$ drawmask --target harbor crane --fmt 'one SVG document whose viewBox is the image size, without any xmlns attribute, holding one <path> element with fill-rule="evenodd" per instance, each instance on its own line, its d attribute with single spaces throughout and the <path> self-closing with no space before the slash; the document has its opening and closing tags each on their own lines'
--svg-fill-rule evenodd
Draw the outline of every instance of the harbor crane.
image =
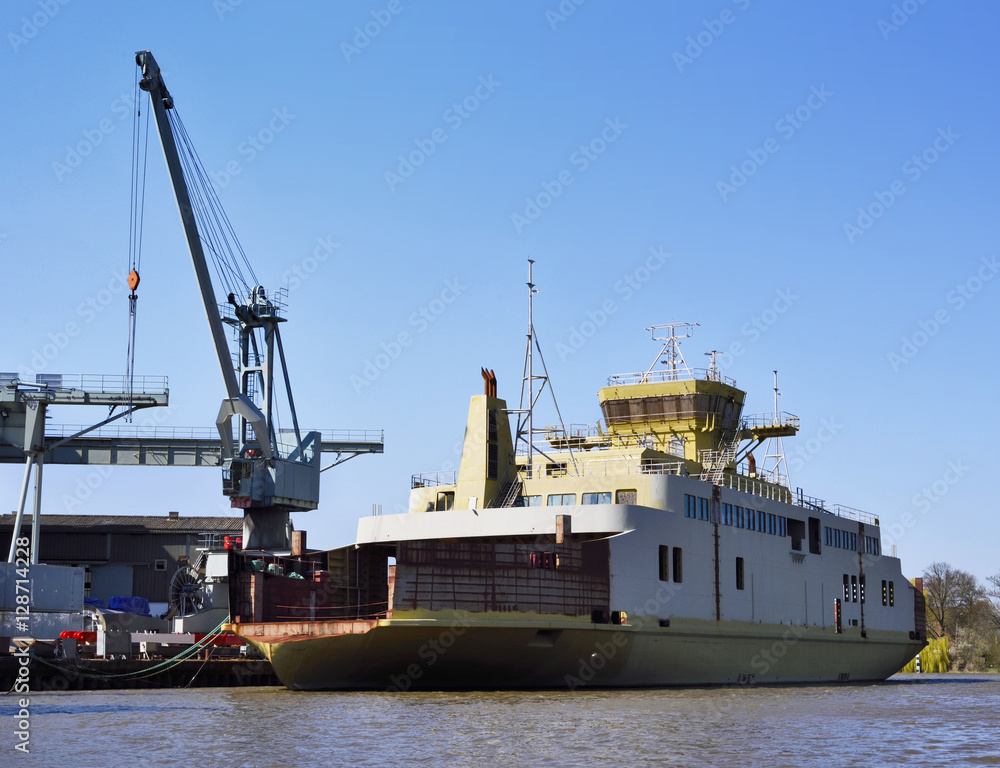
<svg viewBox="0 0 1000 768">
<path fill-rule="evenodd" d="M 315 509 L 319 502 L 320 454 L 326 446 L 319 431 L 303 431 L 299 426 L 281 338 L 284 291 L 269 292 L 258 283 L 183 126 L 154 56 L 148 51 L 138 51 L 135 59 L 142 72 L 139 87 L 149 94 L 150 102 L 226 392 L 216 422 L 222 449 L 223 493 L 230 498 L 232 507 L 244 509 L 244 548 L 277 551 L 290 549 L 290 513 Z M 292 425 L 290 431 L 277 428 L 275 373 L 279 364 Z M 205 251 L 227 291 L 227 302 L 218 305 Z M 237 350 L 234 362 L 226 337 L 226 323 L 235 331 Z M 376 448 L 381 453 L 381 437 Z"/>
</svg>

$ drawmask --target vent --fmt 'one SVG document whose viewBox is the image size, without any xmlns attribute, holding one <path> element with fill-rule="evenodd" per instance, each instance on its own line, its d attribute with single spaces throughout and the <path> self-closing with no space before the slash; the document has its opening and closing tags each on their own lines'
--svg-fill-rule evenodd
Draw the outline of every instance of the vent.
<svg viewBox="0 0 1000 768">
<path fill-rule="evenodd" d="M 165 572 L 167 569 L 167 559 L 154 559 L 154 570 L 156 571 Z"/>
</svg>

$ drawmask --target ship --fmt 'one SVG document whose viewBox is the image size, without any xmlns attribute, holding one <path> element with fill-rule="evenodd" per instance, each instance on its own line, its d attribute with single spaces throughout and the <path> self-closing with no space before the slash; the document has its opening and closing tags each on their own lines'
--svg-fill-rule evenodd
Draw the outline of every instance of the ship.
<svg viewBox="0 0 1000 768">
<path fill-rule="evenodd" d="M 518 409 L 499 397 L 494 371 L 481 368 L 485 391 L 472 397 L 458 469 L 413 475 L 407 513 L 361 517 L 355 543 L 319 553 L 306 548 L 304 533 L 293 537 L 291 554 L 230 552 L 230 629 L 268 657 L 279 680 L 292 690 L 562 689 L 882 681 L 902 668 L 927 643 L 922 585 L 906 581 L 898 557 L 884 552 L 878 516 L 806 495 L 788 484 L 782 442 L 799 432 L 799 418 L 777 410 L 763 415 L 743 414 L 746 394 L 712 362 L 708 370 L 688 368 L 679 347 L 694 325 L 651 326 L 652 338 L 665 343 L 647 370 L 611 376 L 597 394 L 602 418 L 593 425 L 534 428 L 532 414 L 549 377 L 532 372 L 533 332 L 529 315 L 528 349 Z M 759 471 L 753 452 L 769 445 Z"/>
</svg>

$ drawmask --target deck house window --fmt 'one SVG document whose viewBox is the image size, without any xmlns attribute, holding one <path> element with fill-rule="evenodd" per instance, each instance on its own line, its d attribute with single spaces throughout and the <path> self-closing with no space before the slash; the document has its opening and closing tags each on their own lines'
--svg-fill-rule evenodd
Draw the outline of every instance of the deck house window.
<svg viewBox="0 0 1000 768">
<path fill-rule="evenodd" d="M 674 583 L 682 583 L 683 579 L 682 549 L 676 546 L 673 550 L 673 567 L 672 572 Z"/>
<path fill-rule="evenodd" d="M 547 498 L 547 505 L 551 506 L 572 505 L 576 504 L 576 494 L 550 494 Z"/>
<path fill-rule="evenodd" d="M 696 497 L 689 494 L 685 494 L 685 517 L 693 519 L 697 517 L 697 504 Z"/>
<path fill-rule="evenodd" d="M 528 495 L 523 497 L 523 506 L 528 507 L 542 506 L 542 495 Z"/>
<path fill-rule="evenodd" d="M 612 504 L 612 496 L 611 492 L 591 492 L 582 494 L 582 504 L 586 505 L 607 504 Z"/>
<path fill-rule="evenodd" d="M 722 521 L 724 525 L 733 526 L 733 505 L 729 503 L 722 503 Z"/>
<path fill-rule="evenodd" d="M 659 545 L 659 579 L 666 582 L 670 580 L 669 557 L 669 546 L 663 545 Z"/>
<path fill-rule="evenodd" d="M 698 519 L 705 521 L 709 520 L 709 499 L 698 497 Z"/>
<path fill-rule="evenodd" d="M 737 590 L 744 590 L 744 558 L 740 557 L 736 557 L 736 586 Z"/>
</svg>

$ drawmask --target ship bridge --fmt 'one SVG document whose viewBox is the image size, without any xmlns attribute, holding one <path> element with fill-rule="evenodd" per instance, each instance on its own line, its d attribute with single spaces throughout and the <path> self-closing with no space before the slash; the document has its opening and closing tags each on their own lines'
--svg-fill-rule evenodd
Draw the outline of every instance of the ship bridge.
<svg viewBox="0 0 1000 768">
<path fill-rule="evenodd" d="M 610 378 L 608 386 L 601 389 L 598 395 L 607 433 L 612 436 L 650 436 L 655 448 L 666 453 L 673 453 L 678 439 L 683 440 L 684 458 L 690 461 L 699 461 L 703 451 L 718 449 L 721 436 L 739 432 L 745 393 L 735 386 L 735 382 L 712 371 L 693 371 L 686 369 L 617 375 Z"/>
</svg>

